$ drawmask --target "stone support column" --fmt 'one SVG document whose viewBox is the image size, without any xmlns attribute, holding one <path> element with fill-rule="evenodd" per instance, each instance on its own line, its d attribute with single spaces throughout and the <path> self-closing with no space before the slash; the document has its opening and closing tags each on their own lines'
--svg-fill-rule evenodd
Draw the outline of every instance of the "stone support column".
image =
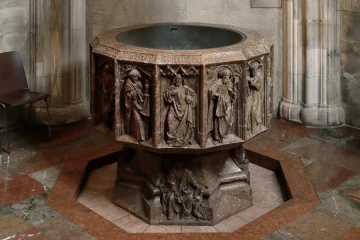
<svg viewBox="0 0 360 240">
<path fill-rule="evenodd" d="M 34 90 L 48 92 L 51 94 L 50 104 L 51 124 L 63 124 L 80 120 L 89 117 L 89 105 L 86 99 L 86 89 L 88 86 L 86 66 L 88 49 L 86 41 L 86 0 L 30 0 L 30 6 L 31 28 L 30 57 L 31 65 L 29 85 Z M 40 122 L 46 122 L 47 118 L 45 105 L 41 101 L 36 107 L 37 116 Z"/>
<path fill-rule="evenodd" d="M 284 51 L 283 67 L 284 65 L 283 76 L 283 96 L 280 107 L 280 113 L 281 117 L 297 122 L 301 122 L 299 116 L 301 108 L 303 86 L 305 57 L 304 50 L 305 52 L 304 41 L 304 27 L 303 6 L 302 1 L 285 0 L 283 8 L 284 17 L 283 15 L 284 43 L 283 47 Z"/>
<path fill-rule="evenodd" d="M 339 0 L 306 0 L 302 1 L 292 0 L 284 0 L 284 59 L 284 95 L 280 105 L 280 116 L 286 119 L 312 126 L 331 126 L 342 125 L 344 122 L 344 110 L 341 103 L 340 79 L 340 23 Z"/>
</svg>

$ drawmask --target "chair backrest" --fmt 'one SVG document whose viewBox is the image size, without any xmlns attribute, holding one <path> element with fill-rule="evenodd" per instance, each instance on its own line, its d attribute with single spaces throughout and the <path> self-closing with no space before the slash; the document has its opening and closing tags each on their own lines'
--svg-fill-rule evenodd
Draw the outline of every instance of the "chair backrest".
<svg viewBox="0 0 360 240">
<path fill-rule="evenodd" d="M 0 53 L 0 94 L 8 93 L 20 90 L 28 89 L 28 86 L 23 65 L 19 52 L 15 51 Z"/>
</svg>

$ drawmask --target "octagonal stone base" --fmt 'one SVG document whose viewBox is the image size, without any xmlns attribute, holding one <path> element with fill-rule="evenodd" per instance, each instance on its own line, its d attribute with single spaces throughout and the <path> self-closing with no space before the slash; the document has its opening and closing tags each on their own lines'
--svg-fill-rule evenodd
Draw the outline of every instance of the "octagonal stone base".
<svg viewBox="0 0 360 240">
<path fill-rule="evenodd" d="M 154 225 L 158 224 L 167 225 L 214 225 L 231 216 L 247 208 L 252 206 L 252 193 L 249 182 L 248 162 L 241 146 L 236 149 L 201 155 L 163 155 L 134 150 L 129 148 L 124 150 L 121 159 L 118 164 L 117 180 L 113 190 L 113 202 L 148 223 Z M 170 182 L 175 186 L 172 192 Z"/>
</svg>

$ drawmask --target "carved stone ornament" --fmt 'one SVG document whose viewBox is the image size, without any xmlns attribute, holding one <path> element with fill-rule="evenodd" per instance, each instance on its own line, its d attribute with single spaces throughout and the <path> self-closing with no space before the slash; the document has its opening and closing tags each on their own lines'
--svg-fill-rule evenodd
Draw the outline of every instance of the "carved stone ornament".
<svg viewBox="0 0 360 240">
<path fill-rule="evenodd" d="M 125 78 L 124 95 L 124 102 L 125 106 L 124 119 L 125 132 L 134 138 L 141 143 L 147 139 L 146 133 L 147 129 L 146 118 L 150 117 L 150 106 L 149 83 L 147 79 L 144 87 L 140 80 L 142 76 L 136 68 L 132 68 L 128 73 L 127 77 Z"/>
<path fill-rule="evenodd" d="M 175 24 L 176 27 L 165 24 L 157 24 L 152 26 L 144 25 L 111 30 L 97 37 L 91 44 L 91 64 L 92 82 L 95 82 L 93 74 L 99 74 L 94 70 L 101 60 L 95 56 L 104 56 L 114 65 L 115 73 L 115 125 L 115 133 L 116 139 L 126 145 L 149 151 L 160 153 L 180 153 L 184 152 L 194 154 L 214 152 L 220 147 L 231 148 L 265 130 L 269 125 L 269 120 L 272 116 L 272 44 L 254 31 L 226 26 L 211 26 L 200 24 Z M 247 109 L 256 109 L 255 105 L 250 107 L 251 97 L 256 98 L 253 93 L 253 87 L 249 89 L 247 77 L 247 66 L 258 58 L 263 66 L 259 70 L 262 74 L 262 89 L 260 93 L 262 100 L 261 118 L 255 118 L 263 122 L 258 126 L 249 124 L 250 117 Z M 203 41 L 201 34 L 196 35 L 198 41 L 191 40 L 194 35 L 190 29 L 200 29 L 205 35 L 224 31 L 228 33 L 212 41 Z M 150 33 L 158 36 L 147 36 L 146 41 L 141 38 L 132 38 L 134 31 L 142 36 L 148 31 L 148 27 L 152 29 L 160 29 Z M 137 83 L 132 83 L 129 75 L 129 69 L 134 69 L 138 71 L 141 77 L 134 74 L 133 78 L 138 78 Z M 184 82 L 180 86 L 176 86 L 174 78 L 178 73 Z M 145 96 L 147 80 L 150 84 L 148 91 L 149 98 Z M 92 95 L 96 95 L 99 90 L 96 86 L 92 88 Z M 188 38 L 189 42 L 181 42 L 178 38 Z M 98 109 L 92 107 L 92 114 L 95 115 Z M 150 109 L 147 113 L 141 108 Z M 176 88 L 182 90 L 175 94 Z M 92 106 L 96 104 L 92 97 Z M 125 95 L 125 89 L 130 92 Z"/>
<path fill-rule="evenodd" d="M 228 26 L 185 23 L 166 23 L 162 24 L 144 25 L 113 29 L 96 37 L 91 43 L 91 110 L 96 124 L 103 123 L 110 129 L 114 129 L 116 139 L 124 146 L 118 159 L 117 179 L 113 188 L 113 203 L 119 206 L 150 224 L 181 225 L 215 225 L 252 205 L 252 191 L 249 182 L 250 177 L 243 142 L 267 129 L 272 114 L 273 50 L 273 44 L 255 31 Z"/>
<path fill-rule="evenodd" d="M 209 131 L 212 131 L 212 137 L 215 143 L 218 142 L 222 143 L 229 133 L 234 121 L 234 106 L 236 102 L 238 96 L 238 92 L 236 86 L 239 79 L 234 77 L 233 70 L 229 67 L 225 66 L 217 69 L 217 79 L 210 81 L 209 85 L 210 85 L 208 92 L 208 109 L 207 122 Z M 237 74 L 239 75 L 240 70 Z"/>
<path fill-rule="evenodd" d="M 202 203 L 204 195 L 208 195 L 207 188 L 198 182 L 194 174 L 189 170 L 183 167 L 181 163 L 176 163 L 167 173 L 161 180 L 159 186 L 161 192 L 161 196 L 162 212 L 166 216 L 168 220 L 173 220 L 176 215 L 179 215 L 179 219 L 185 218 L 194 217 L 198 219 L 208 220 L 212 220 L 212 217 L 207 208 Z"/>
<path fill-rule="evenodd" d="M 97 94 L 97 98 L 99 102 L 101 102 L 100 106 L 98 105 L 100 109 L 100 114 L 98 123 L 96 128 L 104 133 L 108 133 L 112 129 L 114 125 L 115 99 L 115 91 L 114 72 L 114 68 L 108 61 L 104 61 L 99 64 L 97 73 L 96 78 L 96 84 L 100 90 Z"/>
<path fill-rule="evenodd" d="M 250 177 L 244 148 L 242 146 L 229 151 L 220 151 L 211 155 L 191 155 L 185 156 L 162 155 L 144 151 L 139 152 L 125 147 L 118 163 L 117 178 L 114 188 L 114 203 L 121 206 L 137 216 L 148 221 L 152 224 L 191 225 L 204 225 L 215 224 L 232 215 L 252 205 L 252 192 L 249 184 Z"/>
<path fill-rule="evenodd" d="M 250 176 L 249 165 L 249 161 L 247 157 L 246 156 L 245 149 L 242 147 L 238 148 L 236 148 L 231 151 L 230 154 L 231 157 L 234 162 L 239 169 L 246 174 L 247 177 L 246 180 L 250 185 Z"/>
<path fill-rule="evenodd" d="M 263 125 L 263 108 L 262 110 L 263 102 L 263 95 L 262 97 L 263 90 L 264 78 L 263 65 L 261 59 L 257 59 L 249 62 L 248 61 L 247 77 L 248 87 L 245 92 L 246 96 L 246 109 L 245 113 L 246 127 L 248 137 L 252 137 L 261 132 L 266 128 Z"/>
<path fill-rule="evenodd" d="M 194 136 L 195 114 L 195 108 L 197 104 L 197 97 L 195 91 L 188 86 L 186 81 L 180 74 L 176 74 L 172 80 L 171 85 L 165 90 L 164 94 L 164 98 L 169 107 L 166 117 L 166 131 L 166 141 L 169 146 L 174 147 L 180 147 L 185 146 L 192 143 Z"/>
</svg>

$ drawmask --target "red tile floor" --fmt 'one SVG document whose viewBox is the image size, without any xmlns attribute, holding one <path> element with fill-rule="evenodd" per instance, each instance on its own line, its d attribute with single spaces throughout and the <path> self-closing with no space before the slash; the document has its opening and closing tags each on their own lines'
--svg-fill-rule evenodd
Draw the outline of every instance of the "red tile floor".
<svg viewBox="0 0 360 240">
<path fill-rule="evenodd" d="M 122 146 L 115 142 L 111 135 L 105 135 L 96 131 L 90 122 L 82 122 L 52 129 L 54 137 L 50 142 L 46 138 L 46 127 L 33 127 L 14 131 L 10 133 L 11 154 L 0 153 L 0 239 L 164 239 L 334 239 L 360 239 L 360 130 L 347 127 L 324 129 L 307 128 L 279 120 L 273 119 L 271 129 L 249 141 L 245 144 L 249 150 L 251 180 L 254 190 L 254 206 L 214 227 L 150 226 L 125 212 L 115 207 L 109 202 L 114 174 L 115 164 L 109 164 L 91 172 L 83 190 L 78 192 L 84 171 L 90 160 L 101 157 L 109 153 L 116 153 Z M 281 163 L 284 170 L 283 174 L 292 194 L 292 201 L 284 202 L 279 188 L 286 185 L 277 171 L 273 172 L 274 168 L 267 160 L 260 157 L 254 159 L 252 151 L 257 148 L 265 154 L 271 154 L 281 160 L 290 159 Z M 103 172 L 112 173 L 105 178 L 99 177 Z M 3 141 L 5 134 L 0 134 Z M 301 159 L 299 166 L 296 159 Z"/>
</svg>

